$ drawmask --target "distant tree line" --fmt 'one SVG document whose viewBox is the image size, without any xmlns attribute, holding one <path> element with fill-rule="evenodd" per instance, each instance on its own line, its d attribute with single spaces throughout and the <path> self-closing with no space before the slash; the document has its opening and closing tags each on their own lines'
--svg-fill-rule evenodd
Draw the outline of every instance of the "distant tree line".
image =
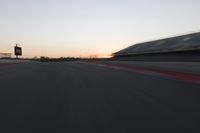
<svg viewBox="0 0 200 133">
<path fill-rule="evenodd" d="M 55 58 L 51 58 L 43 56 L 39 57 L 41 58 L 37 58 L 31 59 L 35 61 L 46 62 L 57 62 L 70 61 L 76 61 L 80 60 L 80 58 L 70 57 L 65 57 Z"/>
</svg>

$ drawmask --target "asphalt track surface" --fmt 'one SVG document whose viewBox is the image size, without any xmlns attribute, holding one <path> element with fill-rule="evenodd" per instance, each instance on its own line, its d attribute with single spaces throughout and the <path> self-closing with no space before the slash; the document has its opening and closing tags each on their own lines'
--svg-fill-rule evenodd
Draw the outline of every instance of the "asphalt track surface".
<svg viewBox="0 0 200 133">
<path fill-rule="evenodd" d="M 0 69 L 0 129 L 2 133 L 19 133 L 23 132 L 30 133 L 107 133 L 160 132 L 176 132 L 174 133 L 183 132 L 198 133 L 200 130 L 200 84 L 185 80 L 177 79 L 161 74 L 163 73 L 148 72 L 143 69 L 139 71 L 131 71 L 129 68 L 137 65 L 138 70 L 138 63 L 128 62 L 124 63 L 120 62 L 73 62 L 51 63 L 44 63 L 30 62 L 28 63 L 11 64 L 1 65 Z M 185 71 L 184 65 L 174 66 L 173 69 L 164 66 L 171 66 L 174 64 L 169 62 L 164 65 L 151 63 L 151 67 L 160 68 L 164 69 L 177 70 Z M 194 69 L 189 68 L 187 73 L 193 74 L 198 74 L 199 68 L 193 63 Z M 150 67 L 147 64 L 139 63 L 140 67 Z M 126 64 L 125 68 L 122 64 Z M 128 64 L 130 67 L 126 68 Z"/>
</svg>

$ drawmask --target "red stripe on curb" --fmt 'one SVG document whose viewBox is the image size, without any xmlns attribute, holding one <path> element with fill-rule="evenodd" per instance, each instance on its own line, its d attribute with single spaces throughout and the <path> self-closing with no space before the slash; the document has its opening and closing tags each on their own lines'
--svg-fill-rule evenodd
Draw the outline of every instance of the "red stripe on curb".
<svg viewBox="0 0 200 133">
<path fill-rule="evenodd" d="M 188 82 L 196 83 L 200 83 L 200 75 L 196 74 L 187 73 L 181 72 L 172 71 L 159 69 L 140 67 L 134 66 L 130 66 L 118 64 L 110 64 L 98 63 L 94 63 L 96 64 L 112 68 L 118 69 L 122 69 L 130 71 L 144 74 L 148 74 L 153 75 L 150 73 L 155 73 L 160 74 L 160 75 L 169 77 Z"/>
</svg>

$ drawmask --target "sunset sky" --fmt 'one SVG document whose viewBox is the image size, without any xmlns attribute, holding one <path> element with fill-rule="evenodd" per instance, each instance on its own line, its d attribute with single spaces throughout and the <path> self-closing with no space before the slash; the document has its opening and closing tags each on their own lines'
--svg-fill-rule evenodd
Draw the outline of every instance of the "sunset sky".
<svg viewBox="0 0 200 133">
<path fill-rule="evenodd" d="M 52 57 L 71 56 L 79 57 L 80 56 L 98 55 L 102 57 L 105 57 L 121 49 L 136 43 L 182 34 L 190 32 L 200 31 L 200 0 L 0 0 L 0 52 L 13 52 L 14 43 L 19 43 L 23 48 L 23 57 L 46 56 Z"/>
</svg>

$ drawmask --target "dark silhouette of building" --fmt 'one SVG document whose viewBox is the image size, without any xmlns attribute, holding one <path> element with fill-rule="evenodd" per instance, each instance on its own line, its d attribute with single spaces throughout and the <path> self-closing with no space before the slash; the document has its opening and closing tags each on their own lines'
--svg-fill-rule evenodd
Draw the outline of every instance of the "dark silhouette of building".
<svg viewBox="0 0 200 133">
<path fill-rule="evenodd" d="M 151 60 L 165 61 L 167 60 L 172 61 L 170 60 L 179 61 L 200 61 L 200 31 L 199 33 L 195 33 L 169 38 L 158 40 L 142 43 L 133 45 L 120 51 L 113 54 L 114 58 L 124 60 L 146 60 L 153 61 Z"/>
</svg>

